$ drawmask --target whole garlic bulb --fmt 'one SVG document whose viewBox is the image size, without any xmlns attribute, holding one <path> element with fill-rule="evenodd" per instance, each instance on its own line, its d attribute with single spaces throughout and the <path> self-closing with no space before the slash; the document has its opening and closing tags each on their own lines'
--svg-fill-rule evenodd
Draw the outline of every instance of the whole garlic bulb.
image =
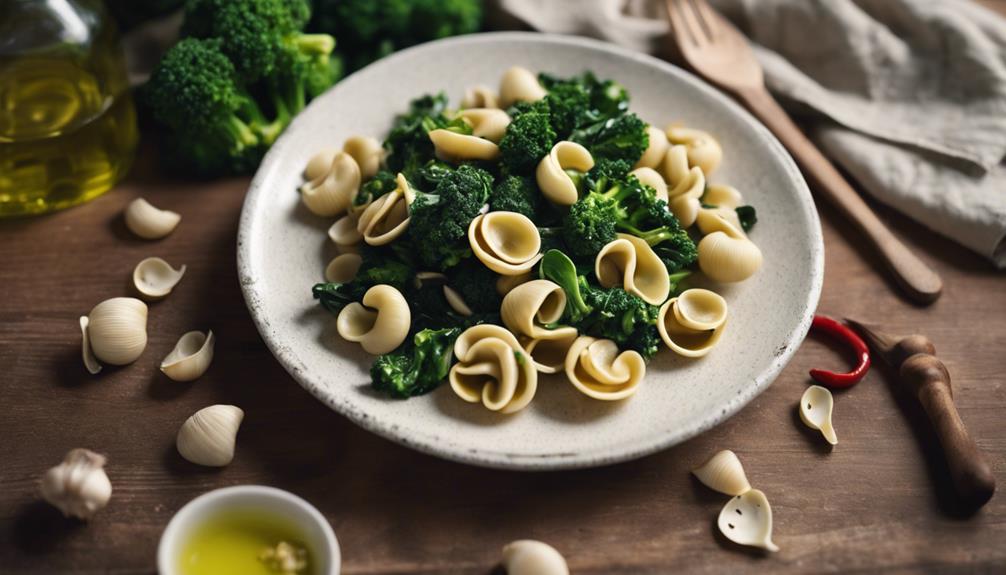
<svg viewBox="0 0 1006 575">
<path fill-rule="evenodd" d="M 178 432 L 176 443 L 179 453 L 190 462 L 206 466 L 222 467 L 228 465 L 233 459 L 237 433 L 244 416 L 244 411 L 234 405 L 213 405 L 200 410 L 187 419 Z"/>
<path fill-rule="evenodd" d="M 502 563 L 507 575 L 569 575 L 567 563 L 561 554 L 554 548 L 544 542 L 533 540 L 517 540 L 506 545 L 503 549 L 503 559 Z"/>
<path fill-rule="evenodd" d="M 72 516 L 86 520 L 106 505 L 110 498 L 112 491 L 111 483 L 103 468 L 106 462 L 106 457 L 86 449 L 77 448 L 69 451 L 62 463 L 48 470 L 43 476 L 40 483 L 41 495 L 45 500 L 59 509 L 67 516 Z"/>
<path fill-rule="evenodd" d="M 98 359 L 106 363 L 116 365 L 125 365 L 133 362 L 141 355 L 147 345 L 147 335 L 146 328 L 148 309 L 145 303 L 135 298 L 125 297 L 116 297 L 101 302 L 95 306 L 87 316 L 86 335 L 84 342 Z"/>
</svg>

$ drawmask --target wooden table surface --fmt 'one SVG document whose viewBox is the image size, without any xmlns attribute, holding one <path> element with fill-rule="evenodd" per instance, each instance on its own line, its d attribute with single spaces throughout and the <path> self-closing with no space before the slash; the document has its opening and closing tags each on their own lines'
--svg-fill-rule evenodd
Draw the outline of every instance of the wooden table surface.
<svg viewBox="0 0 1006 575">
<path fill-rule="evenodd" d="M 1006 565 L 1006 498 L 1000 493 L 978 514 L 965 513 L 954 504 L 948 473 L 919 407 L 876 368 L 857 387 L 836 395 L 835 421 L 841 443 L 832 451 L 800 423 L 795 408 L 811 367 L 844 368 L 847 359 L 830 342 L 810 337 L 774 384 L 732 419 L 685 444 L 636 461 L 598 469 L 549 473 L 504 472 L 464 466 L 417 453 L 361 430 L 304 392 L 273 359 L 255 330 L 242 299 L 235 270 L 236 232 L 247 179 L 199 183 L 137 176 L 87 205 L 48 216 L 0 223 L 0 573 L 154 573 L 157 538 L 174 512 L 199 493 L 231 484 L 267 484 L 293 491 L 319 506 L 341 539 L 344 574 L 492 573 L 502 545 L 517 538 L 538 538 L 559 548 L 576 574 L 699 572 L 1004 572 Z M 950 369 L 961 416 L 991 462 L 1000 485 L 1006 484 L 1006 278 L 977 256 L 884 208 L 878 212 L 945 279 L 945 296 L 931 307 L 917 308 L 898 297 L 833 211 L 823 208 L 827 272 L 819 311 L 877 322 L 896 332 L 928 334 Z M 103 298 L 129 294 L 130 271 L 139 260 L 155 254 L 189 269 L 172 296 L 151 306 L 148 349 L 135 364 L 90 377 L 81 365 L 78 318 Z M 765 556 L 738 548 L 718 535 L 714 522 L 725 499 L 693 480 L 688 471 L 720 448 L 737 451 L 753 484 L 767 494 L 774 508 L 777 554 Z M 71 448 L 83 446 L 107 454 L 114 493 L 110 505 L 87 524 L 65 518 L 37 498 L 37 478 Z M 233 403 L 246 410 L 234 463 L 213 471 L 187 463 L 175 452 L 174 435 L 192 412 L 214 403 Z M 190 385 L 168 381 L 156 368 L 182 332 L 209 327 L 218 335 L 216 359 L 206 376 Z M 160 242 L 137 241 L 123 226 L 122 208 L 138 195 L 184 215 L 177 232 Z"/>
</svg>

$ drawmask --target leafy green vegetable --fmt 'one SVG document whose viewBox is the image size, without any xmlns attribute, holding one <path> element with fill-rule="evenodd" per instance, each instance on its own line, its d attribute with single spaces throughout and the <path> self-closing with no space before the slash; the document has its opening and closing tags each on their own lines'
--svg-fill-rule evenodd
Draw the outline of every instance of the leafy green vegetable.
<svg viewBox="0 0 1006 575">
<path fill-rule="evenodd" d="M 649 145 L 649 136 L 646 130 L 646 124 L 634 114 L 629 113 L 619 116 L 606 118 L 572 132 L 569 139 L 586 147 L 595 159 L 604 158 L 615 160 L 622 160 L 634 165 L 639 160 Z"/>
<path fill-rule="evenodd" d="M 441 180 L 431 194 L 416 190 L 416 198 L 409 207 L 410 215 L 409 234 L 416 248 L 422 264 L 436 270 L 446 270 L 471 254 L 467 234 L 469 224 L 478 214 L 489 198 L 493 180 L 492 175 L 482 169 L 469 165 L 462 165 Z"/>
<path fill-rule="evenodd" d="M 453 361 L 453 345 L 463 328 L 454 327 L 439 330 L 424 329 L 415 334 L 413 338 L 392 352 L 378 357 L 371 367 L 372 384 L 375 389 L 396 398 L 406 398 L 427 393 L 437 387 L 447 376 Z"/>
<path fill-rule="evenodd" d="M 449 285 L 457 291 L 471 310 L 477 313 L 498 313 L 503 300 L 496 289 L 496 281 L 500 276 L 488 268 L 476 258 L 468 258 L 460 263 L 452 272 L 453 277 Z"/>
<path fill-rule="evenodd" d="M 640 298 L 618 287 L 608 288 L 589 287 L 584 295 L 585 302 L 593 311 L 577 326 L 580 331 L 592 336 L 610 339 L 624 349 L 634 349 L 647 359 L 653 356 L 659 348 L 659 335 L 655 327 L 660 308 L 648 304 Z"/>
<path fill-rule="evenodd" d="M 552 249 L 545 252 L 540 263 L 539 274 L 542 279 L 546 279 L 560 286 L 566 294 L 566 307 L 562 318 L 564 322 L 576 324 L 594 310 L 584 299 L 584 294 L 588 289 L 585 278 L 578 275 L 575 265 L 562 251 Z"/>
<path fill-rule="evenodd" d="M 417 186 L 424 177 L 423 171 L 434 158 L 434 147 L 429 137 L 429 132 L 436 129 L 447 129 L 467 134 L 471 134 L 471 126 L 459 118 L 451 118 L 447 116 L 447 97 L 443 92 L 435 95 L 426 95 L 412 101 L 408 112 L 397 117 L 383 147 L 389 152 L 386 161 L 387 169 L 393 173 L 403 173 L 410 183 Z"/>
<path fill-rule="evenodd" d="M 329 282 L 316 284 L 312 290 L 314 298 L 319 300 L 320 304 L 331 313 L 336 314 L 346 305 L 354 301 L 359 301 L 370 287 L 381 284 L 389 285 L 405 293 L 414 275 L 414 271 L 412 267 L 396 258 L 393 253 L 367 246 L 360 250 L 362 261 L 358 272 L 353 281 L 346 283 Z"/>
<path fill-rule="evenodd" d="M 744 232 L 749 232 L 757 222 L 757 216 L 755 208 L 750 205 L 736 207 L 735 210 Z"/>
<path fill-rule="evenodd" d="M 366 205 L 384 195 L 397 189 L 396 175 L 390 171 L 384 170 L 379 170 L 373 178 L 361 186 L 359 191 L 354 200 L 354 206 L 360 206 Z"/>
</svg>

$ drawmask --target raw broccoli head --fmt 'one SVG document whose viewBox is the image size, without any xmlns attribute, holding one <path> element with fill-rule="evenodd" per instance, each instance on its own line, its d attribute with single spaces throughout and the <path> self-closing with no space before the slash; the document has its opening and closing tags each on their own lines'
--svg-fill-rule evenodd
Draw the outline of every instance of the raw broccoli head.
<svg viewBox="0 0 1006 575">
<path fill-rule="evenodd" d="M 652 357 L 659 348 L 659 335 L 654 335 L 659 308 L 648 304 L 640 298 L 618 287 L 604 288 L 588 286 L 584 295 L 585 302 L 592 310 L 578 327 L 588 335 L 613 340 L 621 349 L 636 349 L 646 358 Z"/>
<path fill-rule="evenodd" d="M 445 270 L 455 265 L 462 259 L 471 255 L 467 235 L 468 226 L 488 200 L 493 182 L 491 174 L 475 166 L 463 165 L 441 179 L 432 193 L 417 192 L 415 199 L 409 208 L 410 214 L 409 233 L 416 247 L 419 258 L 423 265 L 436 270 Z"/>
<path fill-rule="evenodd" d="M 499 275 L 488 268 L 476 258 L 468 258 L 452 269 L 449 285 L 459 292 L 465 302 L 474 313 L 498 313 L 502 302 L 502 298 L 497 291 L 495 286 Z"/>
<path fill-rule="evenodd" d="M 447 376 L 453 361 L 453 345 L 462 329 L 457 327 L 437 330 L 425 329 L 416 333 L 413 338 L 392 352 L 378 357 L 371 367 L 372 384 L 375 389 L 396 398 L 406 398 L 427 393 L 437 387 Z"/>
<path fill-rule="evenodd" d="M 628 113 L 623 115 L 607 118 L 574 131 L 570 136 L 570 140 L 581 144 L 587 148 L 595 159 L 604 158 L 615 160 L 622 160 L 632 165 L 638 161 L 649 145 L 649 139 L 645 123 L 633 113 Z"/>
<path fill-rule="evenodd" d="M 527 111 L 516 116 L 508 126 L 504 135 L 499 144 L 501 161 L 504 167 L 512 174 L 528 175 L 532 174 L 540 160 L 547 155 L 556 141 L 556 134 L 551 125 L 548 113 L 540 111 Z"/>
<path fill-rule="evenodd" d="M 489 201 L 491 211 L 508 211 L 522 214 L 537 222 L 536 214 L 539 210 L 542 196 L 534 180 L 529 177 L 510 175 L 501 179 L 494 188 Z"/>
</svg>

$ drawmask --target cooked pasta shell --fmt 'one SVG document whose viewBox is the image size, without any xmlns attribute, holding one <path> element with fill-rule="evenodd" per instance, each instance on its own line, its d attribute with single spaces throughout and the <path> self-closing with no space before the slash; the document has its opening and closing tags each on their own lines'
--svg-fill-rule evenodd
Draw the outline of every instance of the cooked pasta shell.
<svg viewBox="0 0 1006 575">
<path fill-rule="evenodd" d="M 686 194 L 670 198 L 668 202 L 668 207 L 677 220 L 681 223 L 682 227 L 687 228 L 696 223 L 699 214 L 701 210 L 701 205 L 700 200 L 695 197 Z"/>
<path fill-rule="evenodd" d="M 764 493 L 757 489 L 751 489 L 742 494 L 731 498 L 720 512 L 717 523 L 720 530 L 728 539 L 738 544 L 758 547 L 773 552 L 778 551 L 779 547 L 772 542 L 773 521 L 771 507 Z"/>
<path fill-rule="evenodd" d="M 746 237 L 737 214 L 733 208 L 723 207 L 718 207 L 710 208 L 702 207 L 697 213 L 695 222 L 702 234 L 707 235 L 717 231 L 722 231 L 738 237 Z"/>
<path fill-rule="evenodd" d="M 705 131 L 687 128 L 672 124 L 666 128 L 666 137 L 673 144 L 686 146 L 689 165 L 699 167 L 707 175 L 711 174 L 720 165 L 722 158 L 722 149 L 718 141 Z"/>
<path fill-rule="evenodd" d="M 360 169 L 362 179 L 367 180 L 373 177 L 379 170 L 384 158 L 384 150 L 380 142 L 374 138 L 363 136 L 355 136 L 347 139 L 343 146 L 343 151 L 352 157 L 357 163 Z"/>
<path fill-rule="evenodd" d="M 726 318 L 713 329 L 698 330 L 681 324 L 680 317 L 680 312 L 676 309 L 679 298 L 671 298 L 661 307 L 658 314 L 657 328 L 660 335 L 665 344 L 674 352 L 685 357 L 697 358 L 707 355 L 718 342 L 727 323 Z"/>
<path fill-rule="evenodd" d="M 465 109 L 476 108 L 500 108 L 497 95 L 492 89 L 485 86 L 479 85 L 466 90 L 461 102 L 461 106 Z"/>
<path fill-rule="evenodd" d="M 618 347 L 613 341 L 585 336 L 581 336 L 575 340 L 569 348 L 564 364 L 566 375 L 575 388 L 591 398 L 602 400 L 619 400 L 633 395 L 645 375 L 645 362 L 641 355 L 631 350 L 619 353 Z"/>
<path fill-rule="evenodd" d="M 664 264 L 647 243 L 638 237 L 627 234 L 617 234 L 617 239 L 604 246 L 595 258 L 595 274 L 603 287 L 612 287 L 620 285 L 627 291 L 636 295 L 652 305 L 659 305 L 666 300 L 670 292 L 670 281 Z"/>
<path fill-rule="evenodd" d="M 150 257 L 140 261 L 134 269 L 132 278 L 134 287 L 144 300 L 151 301 L 160 300 L 168 295 L 183 277 L 186 270 L 185 264 L 176 270 L 166 261 L 157 257 Z"/>
<path fill-rule="evenodd" d="M 834 404 L 834 399 L 829 389 L 816 385 L 812 385 L 805 391 L 800 400 L 799 411 L 801 419 L 809 428 L 820 431 L 825 440 L 833 446 L 839 442 L 832 422 L 832 415 Z"/>
<path fill-rule="evenodd" d="M 535 338 L 521 337 L 521 342 L 527 355 L 531 358 L 537 370 L 541 373 L 551 374 L 560 372 L 564 369 L 565 359 L 571 346 L 578 336 L 577 328 L 566 326 L 547 331 L 547 337 Z"/>
<path fill-rule="evenodd" d="M 370 245 L 385 245 L 401 236 L 408 228 L 410 217 L 408 206 L 411 201 L 412 190 L 402 173 L 397 175 L 398 187 L 393 191 L 388 193 L 373 201 L 360 216 L 357 225 L 357 231 L 362 235 L 364 242 Z"/>
<path fill-rule="evenodd" d="M 212 330 L 205 333 L 198 331 L 191 331 L 186 333 L 180 338 L 171 352 L 165 357 L 160 366 L 160 370 L 172 380 L 180 382 L 187 382 L 195 380 L 204 374 L 211 364 L 214 354 L 215 340 Z"/>
<path fill-rule="evenodd" d="M 537 372 L 532 361 L 528 361 L 521 346 L 511 332 L 499 326 L 488 324 L 481 324 L 468 329 L 459 336 L 455 343 L 454 353 L 458 361 L 449 372 L 449 380 L 452 390 L 465 401 L 472 403 L 480 402 L 488 409 L 505 413 L 513 413 L 522 409 L 533 399 L 537 388 Z"/>
<path fill-rule="evenodd" d="M 142 198 L 137 198 L 128 205 L 124 213 L 125 223 L 128 229 L 140 238 L 151 240 L 166 237 L 176 228 L 180 221 L 181 217 L 178 213 L 166 210 L 158 209 Z"/>
<path fill-rule="evenodd" d="M 343 246 L 351 246 L 357 244 L 364 238 L 357 228 L 357 221 L 355 217 L 347 214 L 338 219 L 328 230 L 328 236 L 336 245 Z"/>
<path fill-rule="evenodd" d="M 736 454 L 729 450 L 721 450 L 692 472 L 700 481 L 708 487 L 718 492 L 733 496 L 741 495 L 752 488 L 746 476 L 742 465 Z"/>
<path fill-rule="evenodd" d="M 472 135 L 463 134 L 444 129 L 435 129 L 428 133 L 429 137 L 433 144 L 438 158 L 448 161 L 475 160 L 495 160 L 499 154 L 499 149 L 495 142 Z"/>
<path fill-rule="evenodd" d="M 704 204 L 733 209 L 743 204 L 743 197 L 739 190 L 731 186 L 723 184 L 709 184 L 705 191 L 702 200 Z"/>
<path fill-rule="evenodd" d="M 554 145 L 547 156 L 541 159 L 536 169 L 536 181 L 544 196 L 554 204 L 567 206 L 571 205 L 577 201 L 579 194 L 577 187 L 567 170 L 571 170 L 585 173 L 594 167 L 594 161 L 589 151 L 580 144 L 567 141 L 561 141 Z"/>
<path fill-rule="evenodd" d="M 395 349 L 404 342 L 411 326 L 411 314 L 409 306 L 401 292 L 392 286 L 381 284 L 370 288 L 365 294 L 361 302 L 354 302 L 343 308 L 337 319 L 337 331 L 346 340 L 360 343 L 364 350 L 375 355 L 385 354 Z"/>
<path fill-rule="evenodd" d="M 654 189 L 656 193 L 657 198 L 661 199 L 667 202 L 669 198 L 667 185 L 660 173 L 650 167 L 640 167 L 630 172 L 630 174 L 636 177 L 641 183 Z"/>
<path fill-rule="evenodd" d="M 338 215 L 347 210 L 358 192 L 361 181 L 361 172 L 359 166 L 352 156 L 344 152 L 339 152 L 334 156 L 329 170 L 321 176 L 302 185 L 300 189 L 302 200 L 307 208 L 313 213 L 320 216 L 330 217 Z"/>
<path fill-rule="evenodd" d="M 511 119 L 507 113 L 501 109 L 491 108 L 472 108 L 459 111 L 459 116 L 472 126 L 473 136 L 486 139 L 498 144 L 510 123 Z"/>
<path fill-rule="evenodd" d="M 715 281 L 727 283 L 744 281 L 752 276 L 760 269 L 762 262 L 762 254 L 759 248 L 739 232 L 729 233 L 725 231 L 715 231 L 701 239 L 698 245 L 698 260 L 700 268 L 706 276 Z"/>
<path fill-rule="evenodd" d="M 724 298 L 714 292 L 705 289 L 693 288 L 682 292 L 677 298 L 677 302 L 673 307 L 673 311 L 679 324 L 687 328 L 699 331 L 713 330 L 725 323 L 728 313 L 727 304 Z"/>
<path fill-rule="evenodd" d="M 336 148 L 324 148 L 312 156 L 305 167 L 304 174 L 305 180 L 310 181 L 319 178 L 328 172 L 336 155 L 341 151 Z"/>
<path fill-rule="evenodd" d="M 540 236 L 537 228 L 533 222 L 522 214 L 500 211 L 480 215 L 473 219 L 468 230 L 469 243 L 476 257 L 494 272 L 504 275 L 520 275 L 529 272 L 541 257 L 540 251 Z"/>
<path fill-rule="evenodd" d="M 706 181 L 704 172 L 699 167 L 689 167 L 686 147 L 679 145 L 674 145 L 669 147 L 660 166 L 661 173 L 668 185 L 668 194 L 671 199 L 681 196 L 691 197 L 697 199 L 701 198 L 705 190 Z"/>
<path fill-rule="evenodd" d="M 500 275 L 497 279 L 495 284 L 497 293 L 501 296 L 505 296 L 513 289 L 522 284 L 534 279 L 534 275 L 530 272 L 526 272 L 518 275 Z"/>
<path fill-rule="evenodd" d="M 665 132 L 653 126 L 647 126 L 646 131 L 649 139 L 648 146 L 634 168 L 657 168 L 662 161 L 670 145 L 666 136 Z"/>
<path fill-rule="evenodd" d="M 499 94 L 499 104 L 504 110 L 519 101 L 533 102 L 545 98 L 547 91 L 542 87 L 533 73 L 526 69 L 515 65 L 505 72 L 501 80 Z"/>
<path fill-rule="evenodd" d="M 541 326 L 557 322 L 565 311 L 566 295 L 562 287 L 548 280 L 538 279 L 517 286 L 504 297 L 500 311 L 503 322 L 509 330 L 520 335 L 532 338 L 548 338 L 551 331 Z"/>
<path fill-rule="evenodd" d="M 356 277 L 362 264 L 362 256 L 355 253 L 345 253 L 339 255 L 332 259 L 325 269 L 324 276 L 326 281 L 336 283 L 349 283 Z"/>
</svg>

